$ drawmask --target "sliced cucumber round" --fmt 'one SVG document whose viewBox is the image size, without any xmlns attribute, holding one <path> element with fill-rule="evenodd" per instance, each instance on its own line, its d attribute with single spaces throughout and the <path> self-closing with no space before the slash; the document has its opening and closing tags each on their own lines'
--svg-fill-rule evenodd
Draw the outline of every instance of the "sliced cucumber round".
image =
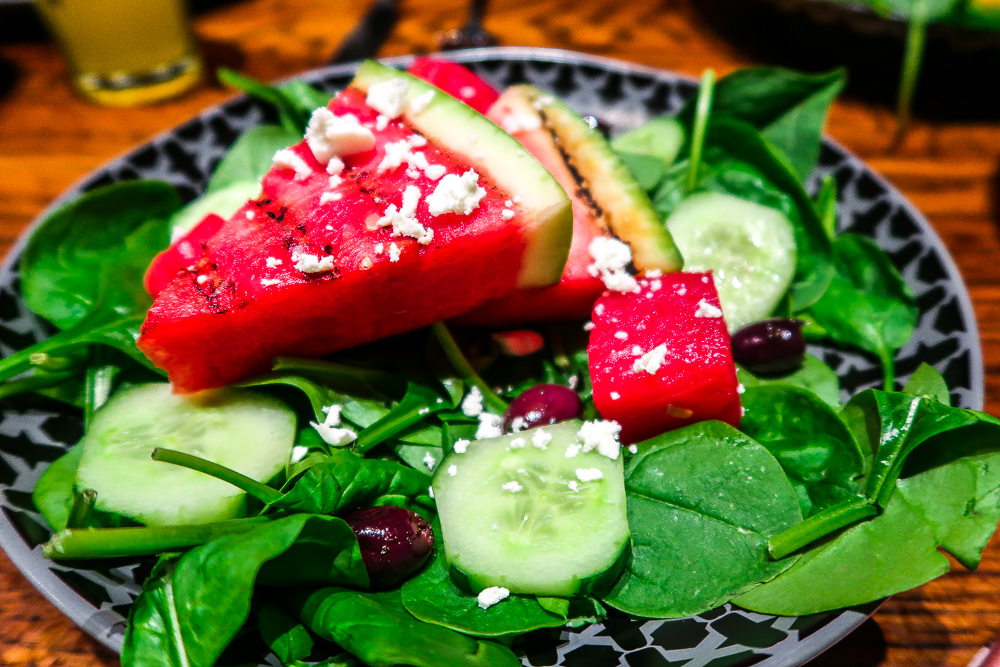
<svg viewBox="0 0 1000 667">
<path fill-rule="evenodd" d="M 712 271 L 729 331 L 734 331 L 747 324 L 770 316 L 788 289 L 794 276 L 797 256 L 793 225 L 781 211 L 726 194 L 713 192 L 701 192 L 684 199 L 665 222 L 685 260 L 684 270 L 695 272 Z"/>
<path fill-rule="evenodd" d="M 192 396 L 174 395 L 168 383 L 137 385 L 114 395 L 96 414 L 90 429 L 78 445 L 82 452 L 76 476 L 76 488 L 97 490 L 96 508 L 129 517 L 147 525 L 194 524 L 233 518 L 245 512 L 244 492 L 206 474 L 150 459 L 155 447 L 174 449 L 218 463 L 264 483 L 274 477 L 287 463 L 296 432 L 296 419 L 293 411 L 275 398 L 245 390 L 225 389 L 208 391 Z"/>
<path fill-rule="evenodd" d="M 493 439 L 474 441 L 463 454 L 452 453 L 440 465 L 432 483 L 440 519 L 445 553 L 460 582 L 475 592 L 491 586 L 502 586 L 513 592 L 550 596 L 570 596 L 582 592 L 591 592 L 616 574 L 629 541 L 622 458 L 612 460 L 594 450 L 584 452 L 577 435 L 582 423 L 572 421 Z M 546 434 L 537 440 L 544 449 L 534 443 L 538 432 Z"/>
</svg>

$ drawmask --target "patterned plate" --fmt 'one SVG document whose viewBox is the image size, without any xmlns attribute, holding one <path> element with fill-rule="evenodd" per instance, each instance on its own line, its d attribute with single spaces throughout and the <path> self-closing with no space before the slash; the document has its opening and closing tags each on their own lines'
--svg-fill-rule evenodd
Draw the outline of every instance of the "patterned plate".
<svg viewBox="0 0 1000 667">
<path fill-rule="evenodd" d="M 806 662 L 858 626 L 878 605 L 806 617 L 776 617 L 747 612 L 726 606 L 693 618 L 653 622 L 613 613 L 603 625 L 528 636 L 521 647 L 526 665 L 578 667 L 716 667 L 735 666 L 788 667 Z M 902 381 L 924 360 L 941 370 L 953 390 L 953 404 L 976 409 L 983 407 L 983 373 L 980 346 L 972 307 L 957 269 L 930 225 L 899 193 L 843 149 L 828 141 L 824 146 L 817 175 L 833 174 L 839 186 L 839 211 L 842 228 L 872 237 L 887 251 L 918 297 L 922 317 L 912 341 L 898 354 L 897 365 Z M 29 495 L 42 471 L 82 435 L 80 414 L 60 404 L 21 400 L 4 402 L 0 414 L 0 544 L 20 570 L 49 600 L 96 639 L 113 649 L 121 649 L 125 615 L 149 564 L 134 564 L 102 569 L 75 569 L 43 560 L 38 546 L 50 536 Z M 632 128 L 653 116 L 676 111 L 695 90 L 694 82 L 671 73 L 569 52 L 519 48 L 492 48 L 452 54 L 499 87 L 526 81 L 559 95 L 582 113 L 597 115 L 617 129 Z M 61 199 L 116 181 L 140 178 L 170 181 L 189 199 L 202 191 L 215 164 L 241 132 L 260 123 L 277 120 L 269 108 L 241 96 L 207 112 L 100 168 Z M 28 312 L 19 294 L 17 260 L 24 243 L 23 238 L 0 269 L 0 346 L 6 355 L 48 335 L 50 329 Z M 813 348 L 840 376 L 845 396 L 880 382 L 881 372 L 871 359 L 841 350 Z M 330 92 L 346 86 L 355 66 L 345 65 L 310 72 L 302 78 Z M 388 61 L 403 66 L 408 57 Z"/>
</svg>

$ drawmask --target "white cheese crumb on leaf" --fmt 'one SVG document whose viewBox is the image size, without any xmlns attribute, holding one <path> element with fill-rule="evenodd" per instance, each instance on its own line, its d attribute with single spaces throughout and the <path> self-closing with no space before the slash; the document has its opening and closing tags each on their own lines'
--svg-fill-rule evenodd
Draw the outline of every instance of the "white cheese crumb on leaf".
<svg viewBox="0 0 1000 667">
<path fill-rule="evenodd" d="M 476 386 L 472 386 L 469 392 L 462 401 L 461 406 L 463 414 L 468 417 L 478 417 L 483 411 L 483 395 L 480 389 Z"/>
<path fill-rule="evenodd" d="M 456 453 L 462 454 L 466 453 L 468 447 L 470 443 L 471 444 L 469 440 L 463 439 L 459 439 L 454 443 L 453 447 L 453 451 Z"/>
<path fill-rule="evenodd" d="M 477 599 L 478 606 L 482 609 L 485 610 L 494 605 L 509 597 L 510 591 L 506 588 L 495 586 L 484 589 L 478 594 Z"/>
<path fill-rule="evenodd" d="M 436 460 L 434 456 L 428 452 L 423 456 L 422 462 L 426 465 L 428 469 L 433 470 L 436 463 Z"/>
<path fill-rule="evenodd" d="M 486 439 L 499 437 L 503 435 L 501 427 L 502 417 L 485 412 L 477 416 L 480 422 L 475 435 L 476 440 Z"/>
</svg>

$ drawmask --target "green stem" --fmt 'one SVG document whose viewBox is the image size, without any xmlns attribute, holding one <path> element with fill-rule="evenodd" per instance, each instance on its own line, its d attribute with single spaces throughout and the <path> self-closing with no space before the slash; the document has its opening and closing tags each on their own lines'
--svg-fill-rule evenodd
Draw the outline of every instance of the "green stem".
<svg viewBox="0 0 1000 667">
<path fill-rule="evenodd" d="M 909 125 L 913 100 L 921 69 L 925 45 L 926 31 L 927 27 L 924 8 L 927 3 L 922 3 L 913 16 L 909 21 L 905 51 L 900 79 L 900 86 L 898 94 L 896 112 L 897 125 L 894 140 L 897 145 L 902 139 Z"/>
<path fill-rule="evenodd" d="M 823 178 L 820 191 L 817 200 L 817 207 L 821 223 L 828 238 L 831 242 L 835 240 L 836 236 L 837 220 L 837 186 L 836 179 L 831 175 L 827 174 Z"/>
<path fill-rule="evenodd" d="M 282 497 L 283 493 L 260 482 L 226 467 L 199 457 L 174 450 L 161 448 L 155 448 L 152 453 L 152 459 L 191 469 L 211 476 L 228 483 L 266 504 L 273 502 Z"/>
<path fill-rule="evenodd" d="M 466 383 L 478 387 L 483 395 L 484 405 L 488 412 L 502 415 L 507 410 L 507 403 L 502 399 L 491 389 L 486 384 L 473 369 L 443 322 L 437 322 L 432 325 L 432 330 L 440 343 L 446 355 L 458 374 Z"/>
<path fill-rule="evenodd" d="M 329 361 L 285 356 L 278 356 L 273 359 L 272 371 L 291 371 L 319 376 L 330 381 L 355 385 L 359 384 L 383 394 L 398 395 L 404 390 L 404 386 L 399 376 L 390 372 L 374 369 L 361 368 Z"/>
<path fill-rule="evenodd" d="M 891 350 L 885 350 L 879 355 L 883 372 L 883 387 L 884 391 L 889 392 L 895 391 L 895 383 L 894 354 Z"/>
<path fill-rule="evenodd" d="M 705 70 L 702 76 L 697 100 L 692 133 L 690 152 L 690 162 L 688 168 L 685 190 L 686 194 L 692 192 L 697 186 L 699 181 L 701 161 L 714 94 L 715 76 L 714 70 L 710 68 Z"/>
<path fill-rule="evenodd" d="M 560 328 L 555 324 L 551 324 L 547 326 L 548 342 L 551 349 L 555 365 L 564 371 L 568 370 L 571 366 L 571 360 L 566 352 L 562 332 Z"/>
<path fill-rule="evenodd" d="M 0 399 L 51 387 L 58 385 L 74 378 L 74 373 L 40 373 L 36 371 L 33 375 L 0 384 Z"/>
<path fill-rule="evenodd" d="M 271 520 L 266 516 L 195 525 L 147 527 L 65 529 L 58 532 L 41 548 L 46 557 L 55 560 L 129 557 L 159 554 L 200 545 L 226 535 L 244 533 Z"/>
<path fill-rule="evenodd" d="M 85 379 L 84 400 L 84 410 L 85 432 L 90 428 L 94 414 L 108 399 L 112 392 L 114 379 L 119 369 L 114 365 L 99 365 L 95 364 L 87 367 Z M 95 361 L 104 355 L 102 349 L 98 347 L 95 351 Z"/>
<path fill-rule="evenodd" d="M 878 510 L 866 497 L 859 496 L 829 508 L 780 533 L 768 541 L 768 552 L 772 559 L 779 560 L 836 531 L 863 519 L 876 515 Z"/>
<path fill-rule="evenodd" d="M 66 528 L 71 529 L 80 528 L 84 526 L 95 504 L 97 496 L 97 492 L 92 489 L 85 489 L 74 494 L 74 501 L 66 521 Z"/>
</svg>

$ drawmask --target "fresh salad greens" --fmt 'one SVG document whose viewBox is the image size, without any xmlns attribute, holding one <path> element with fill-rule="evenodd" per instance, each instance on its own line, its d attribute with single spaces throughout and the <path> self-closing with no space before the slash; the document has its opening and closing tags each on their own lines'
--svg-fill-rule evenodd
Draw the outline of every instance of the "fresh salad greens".
<svg viewBox="0 0 1000 667">
<path fill-rule="evenodd" d="M 803 185 L 816 166 L 826 110 L 844 83 L 841 71 L 815 76 L 758 67 L 719 79 L 706 75 L 698 98 L 673 118 L 658 118 L 611 141 L 670 229 L 703 228 L 717 202 L 770 219 L 783 236 L 786 269 L 775 268 L 775 244 L 758 248 L 754 269 L 773 269 L 786 286 L 769 302 L 721 290 L 723 310 L 743 305 L 755 320 L 775 315 L 802 319 L 809 339 L 859 349 L 883 365 L 884 384 L 843 401 L 837 375 L 811 354 L 789 374 L 756 376 L 740 368 L 745 414 L 739 429 L 710 419 L 632 445 L 598 467 L 576 469 L 572 482 L 553 482 L 552 475 L 579 451 L 572 426 L 565 458 L 550 466 L 556 442 L 540 429 L 502 440 L 517 456 L 492 453 L 542 491 L 522 503 L 527 534 L 571 533 L 574 512 L 608 513 L 597 499 L 562 501 L 558 488 L 614 476 L 625 484 L 621 543 L 589 587 L 561 596 L 503 592 L 485 602 L 446 558 L 441 527 L 447 509 L 434 500 L 473 440 L 495 437 L 511 400 L 538 384 L 558 384 L 577 392 L 585 420 L 596 420 L 585 335 L 580 322 L 547 325 L 542 349 L 514 357 L 485 332 L 451 331 L 443 323 L 319 359 L 277 357 L 270 373 L 200 397 L 176 410 L 201 416 L 177 421 L 161 377 L 134 345 L 149 300 L 141 276 L 154 254 L 168 246 L 172 228 L 187 229 L 209 211 L 226 215 L 254 189 L 276 151 L 299 140 L 312 110 L 330 98 L 300 82 L 269 87 L 226 72 L 223 79 L 278 107 L 282 125 L 258 127 L 242 135 L 216 170 L 205 195 L 184 207 L 170 185 L 137 180 L 84 194 L 46 218 L 33 234 L 20 264 L 27 305 L 60 330 L 50 338 L 0 361 L 0 398 L 38 391 L 82 411 L 88 435 L 42 474 L 32 499 L 55 533 L 43 550 L 52 559 L 141 558 L 154 564 L 132 609 L 122 655 L 123 666 L 209 667 L 237 648 L 244 664 L 271 653 L 283 664 L 514 667 L 521 634 L 602 621 L 608 609 L 667 619 L 698 614 L 728 602 L 762 613 L 804 615 L 865 603 L 917 586 L 949 570 L 944 550 L 972 569 L 1000 517 L 1000 419 L 950 405 L 948 386 L 934 368 L 923 364 L 897 392 L 893 357 L 917 326 L 917 301 L 889 259 L 870 239 L 836 232 L 836 188 L 828 179 L 814 200 Z M 214 518 L 184 509 L 194 491 L 156 490 L 141 512 L 82 483 L 95 477 L 84 457 L 113 451 L 123 428 L 159 443 L 148 465 L 174 465 L 180 478 L 242 499 Z M 372 509 L 408 511 L 414 525 L 433 526 L 434 542 L 425 542 L 427 563 L 404 582 L 378 587 L 365 557 L 369 536 L 359 525 Z M 275 439 L 280 421 L 283 464 L 260 470 L 244 465 L 247 424 Z M 719 275 L 751 254 L 720 234 L 715 242 L 727 252 L 698 258 Z M 231 401 L 269 407 L 275 414 L 241 417 Z M 221 433 L 228 438 L 221 460 L 207 444 Z M 129 464 L 127 458 L 109 457 L 97 472 Z M 143 424 L 153 411 L 164 418 Z"/>
</svg>

